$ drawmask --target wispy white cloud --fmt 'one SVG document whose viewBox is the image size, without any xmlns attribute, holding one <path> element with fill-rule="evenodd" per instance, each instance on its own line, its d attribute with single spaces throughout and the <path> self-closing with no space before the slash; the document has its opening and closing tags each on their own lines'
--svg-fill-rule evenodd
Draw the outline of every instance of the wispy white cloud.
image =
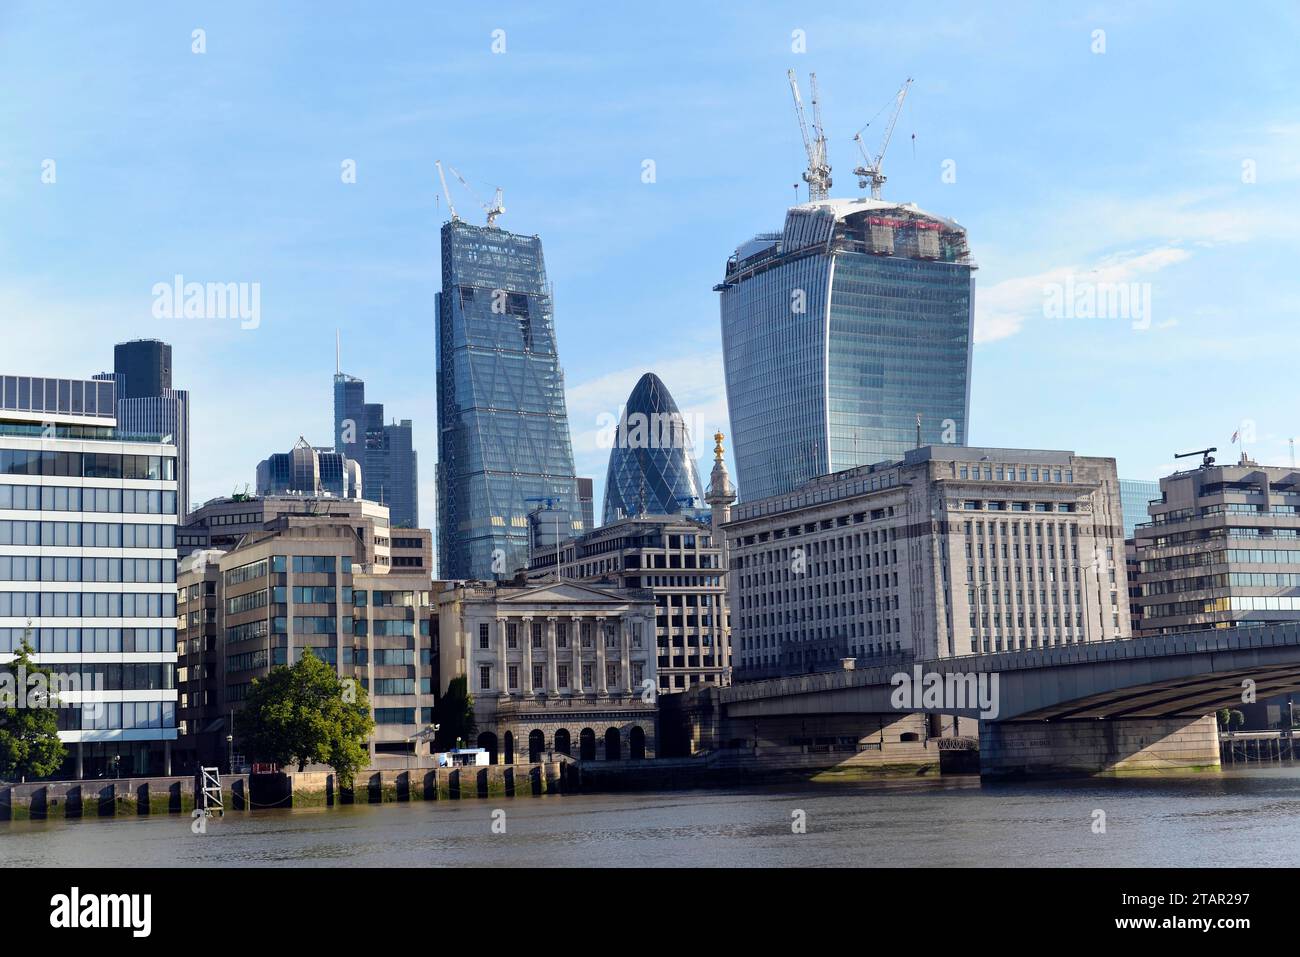
<svg viewBox="0 0 1300 957">
<path fill-rule="evenodd" d="M 1165 246 L 1141 252 L 1122 252 L 1103 257 L 1090 267 L 1075 265 L 1058 267 L 1031 275 L 1001 281 L 986 289 L 976 289 L 975 344 L 990 343 L 1010 337 L 1021 331 L 1027 322 L 1043 318 L 1045 289 L 1071 283 L 1117 284 L 1134 282 L 1189 259 L 1191 254 L 1187 249 L 1174 246 Z"/>
</svg>

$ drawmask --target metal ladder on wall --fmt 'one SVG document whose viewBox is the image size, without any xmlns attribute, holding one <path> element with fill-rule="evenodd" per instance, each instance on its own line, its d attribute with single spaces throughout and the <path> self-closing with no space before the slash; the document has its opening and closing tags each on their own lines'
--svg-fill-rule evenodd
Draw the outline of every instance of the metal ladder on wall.
<svg viewBox="0 0 1300 957">
<path fill-rule="evenodd" d="M 201 802 L 201 809 L 207 817 L 224 816 L 224 805 L 218 767 L 200 767 Z"/>
</svg>

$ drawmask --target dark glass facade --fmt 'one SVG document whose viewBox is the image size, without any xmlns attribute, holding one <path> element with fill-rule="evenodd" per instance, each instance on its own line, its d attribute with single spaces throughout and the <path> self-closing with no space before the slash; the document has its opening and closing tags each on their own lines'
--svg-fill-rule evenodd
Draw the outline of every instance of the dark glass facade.
<svg viewBox="0 0 1300 957">
<path fill-rule="evenodd" d="M 438 475 L 440 577 L 447 579 L 480 578 L 509 575 L 528 563 L 528 512 L 547 505 L 568 515 L 573 533 L 582 531 L 562 375 L 558 359 L 551 294 L 539 238 L 453 220 L 442 227 L 442 287 L 437 306 L 439 449 Z"/>
<path fill-rule="evenodd" d="M 687 424 L 663 382 L 654 373 L 645 373 L 638 382 L 628 399 L 615 436 L 606 478 L 603 520 L 607 525 L 626 517 L 646 514 L 671 515 L 704 507 L 703 494 L 693 456 L 693 447 Z"/>
<path fill-rule="evenodd" d="M 413 425 L 410 419 L 384 424 L 384 404 L 365 402 L 365 381 L 340 372 L 334 375 L 334 409 L 335 451 L 360 464 L 363 494 L 366 499 L 388 506 L 393 527 L 419 528 L 418 477 L 418 460 L 413 445 Z"/>
<path fill-rule="evenodd" d="M 719 286 L 728 399 L 740 497 L 749 500 L 785 493 L 819 475 L 900 457 L 918 444 L 917 417 L 922 445 L 967 443 L 973 308 L 973 272 L 963 228 L 951 221 L 887 201 L 827 200 L 790 209 L 783 233 L 763 235 L 741 247 L 727 264 L 726 278 Z"/>
<path fill-rule="evenodd" d="M 143 339 L 117 344 L 114 348 L 114 370 L 118 377 L 119 389 L 118 398 L 123 400 L 159 396 L 172 388 L 172 346 L 159 340 Z"/>
</svg>

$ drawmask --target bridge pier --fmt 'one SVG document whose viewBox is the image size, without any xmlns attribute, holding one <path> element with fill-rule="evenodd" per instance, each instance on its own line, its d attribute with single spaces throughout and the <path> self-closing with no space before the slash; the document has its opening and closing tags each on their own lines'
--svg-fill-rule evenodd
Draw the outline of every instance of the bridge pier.
<svg viewBox="0 0 1300 957">
<path fill-rule="evenodd" d="M 982 777 L 1071 776 L 1118 773 L 1202 770 L 1221 766 L 1218 731 L 1214 714 L 1195 718 L 1134 718 L 1017 722 L 980 721 L 980 772 Z"/>
</svg>

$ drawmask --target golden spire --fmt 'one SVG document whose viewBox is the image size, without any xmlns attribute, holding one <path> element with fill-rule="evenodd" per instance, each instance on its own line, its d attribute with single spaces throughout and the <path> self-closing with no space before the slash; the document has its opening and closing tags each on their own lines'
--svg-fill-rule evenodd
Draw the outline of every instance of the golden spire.
<svg viewBox="0 0 1300 957">
<path fill-rule="evenodd" d="M 723 441 L 726 436 L 720 431 L 714 433 L 715 445 L 714 451 L 715 457 L 715 461 L 722 462 L 724 457 Z"/>
</svg>

